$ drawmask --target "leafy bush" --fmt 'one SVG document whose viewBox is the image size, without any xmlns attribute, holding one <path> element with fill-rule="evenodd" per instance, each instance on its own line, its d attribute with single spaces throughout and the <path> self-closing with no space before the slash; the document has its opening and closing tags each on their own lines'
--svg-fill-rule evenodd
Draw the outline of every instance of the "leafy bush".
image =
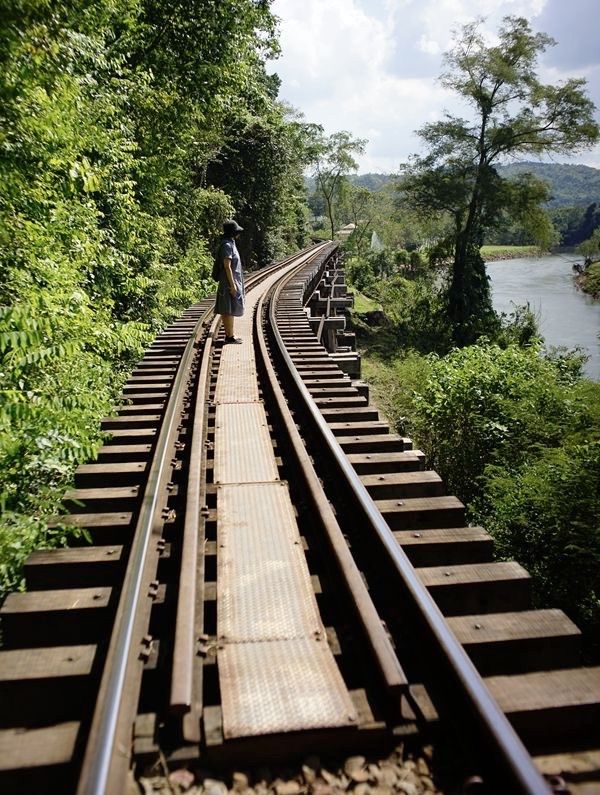
<svg viewBox="0 0 600 795">
<path fill-rule="evenodd" d="M 536 604 L 561 607 L 585 630 L 593 651 L 600 652 L 600 441 L 544 450 L 538 459 L 526 463 L 516 473 L 501 467 L 489 466 L 485 474 L 485 498 L 481 502 L 477 515 L 495 537 L 500 555 L 516 559 L 525 566 L 533 577 Z"/>
<path fill-rule="evenodd" d="M 414 397 L 415 435 L 428 456 L 428 463 L 440 473 L 451 491 L 469 503 L 482 492 L 482 477 L 487 466 L 494 463 L 516 468 L 542 448 L 559 446 L 567 429 L 590 425 L 585 405 L 577 402 L 574 385 L 554 362 L 542 357 L 538 347 L 522 348 L 510 345 L 504 349 L 494 344 L 481 344 L 453 351 L 442 359 L 432 355 L 430 376 L 424 386 Z"/>
<path fill-rule="evenodd" d="M 537 605 L 562 607 L 587 633 L 588 647 L 596 654 L 600 649 L 600 456 L 600 384 L 580 379 L 582 356 L 558 350 L 544 357 L 538 344 L 523 348 L 513 345 L 480 344 L 452 352 L 443 358 L 433 355 L 426 358 L 428 370 L 421 384 L 414 385 L 411 403 L 404 397 L 396 403 L 409 416 L 409 431 L 426 453 L 429 464 L 441 474 L 450 490 L 466 502 L 471 520 L 484 525 L 496 538 L 499 555 L 520 561 L 532 574 Z"/>
</svg>

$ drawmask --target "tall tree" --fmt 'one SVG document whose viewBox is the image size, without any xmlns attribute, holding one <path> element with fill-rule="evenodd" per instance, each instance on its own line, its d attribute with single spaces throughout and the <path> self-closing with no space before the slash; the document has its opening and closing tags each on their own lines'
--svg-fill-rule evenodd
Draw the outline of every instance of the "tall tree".
<svg viewBox="0 0 600 795">
<path fill-rule="evenodd" d="M 350 184 L 345 199 L 345 206 L 347 214 L 354 225 L 351 241 L 357 251 L 362 251 L 368 248 L 374 220 L 379 215 L 380 204 L 379 200 L 380 194 L 374 192 L 365 187 Z"/>
<path fill-rule="evenodd" d="M 363 153 L 367 141 L 363 139 L 353 138 L 350 132 L 341 131 L 328 136 L 321 134 L 315 140 L 314 173 L 316 191 L 323 197 L 330 226 L 331 240 L 335 237 L 336 214 L 336 204 L 341 194 L 347 175 L 357 170 L 358 165 L 353 156 Z"/>
<path fill-rule="evenodd" d="M 482 20 L 465 26 L 455 38 L 455 46 L 444 56 L 447 69 L 441 79 L 443 85 L 459 94 L 472 109 L 468 119 L 446 114 L 442 120 L 425 125 L 419 132 L 428 149 L 426 155 L 414 157 L 405 167 L 401 191 L 408 204 L 423 211 L 451 214 L 453 224 L 449 247 L 453 255 L 453 272 L 448 294 L 448 308 L 453 325 L 455 342 L 461 345 L 471 343 L 483 332 L 493 315 L 488 278 L 480 251 L 485 230 L 492 227 L 507 213 L 527 225 L 542 239 L 548 236 L 549 224 L 539 205 L 547 196 L 547 189 L 531 175 L 523 174 L 516 180 L 509 180 L 499 175 L 495 165 L 516 156 L 541 156 L 551 153 L 572 154 L 590 146 L 598 139 L 599 129 L 593 117 L 594 105 L 585 93 L 585 79 L 570 79 L 555 86 L 541 83 L 536 72 L 538 56 L 555 43 L 548 35 L 533 32 L 525 18 L 505 17 L 495 46 L 488 46 L 481 32 Z"/>
</svg>

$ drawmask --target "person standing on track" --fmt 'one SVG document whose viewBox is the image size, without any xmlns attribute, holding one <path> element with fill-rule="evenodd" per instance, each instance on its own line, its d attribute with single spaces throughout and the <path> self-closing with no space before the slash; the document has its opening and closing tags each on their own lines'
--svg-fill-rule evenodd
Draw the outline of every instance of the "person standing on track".
<svg viewBox="0 0 600 795">
<path fill-rule="evenodd" d="M 217 256 L 218 274 L 218 287 L 215 308 L 216 313 L 221 315 L 225 333 L 225 343 L 234 344 L 241 344 L 243 340 L 234 336 L 234 318 L 243 316 L 245 305 L 245 291 L 240 257 L 235 241 L 243 230 L 234 220 L 228 220 L 223 225 L 223 234 Z"/>
</svg>

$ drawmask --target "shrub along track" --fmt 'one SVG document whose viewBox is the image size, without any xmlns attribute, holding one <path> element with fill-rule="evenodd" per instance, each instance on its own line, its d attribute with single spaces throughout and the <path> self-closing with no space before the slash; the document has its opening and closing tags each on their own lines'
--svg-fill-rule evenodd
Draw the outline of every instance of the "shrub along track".
<svg viewBox="0 0 600 795">
<path fill-rule="evenodd" d="M 29 593 L 11 595 L 2 609 L 5 649 L 0 655 L 0 686 L 3 697 L 0 767 L 5 788 L 34 786 L 39 791 L 120 792 L 132 757 L 142 764 L 162 749 L 174 764 L 199 758 L 223 766 L 263 757 L 289 759 L 316 749 L 342 752 L 377 747 L 391 736 L 455 732 L 468 750 L 469 771 L 483 774 L 491 792 L 549 792 L 510 723 L 544 771 L 589 781 L 599 776 L 600 675 L 597 669 L 579 668 L 578 631 L 560 611 L 531 611 L 528 574 L 517 564 L 493 562 L 493 543 L 483 529 L 466 527 L 461 502 L 445 495 L 438 475 L 422 470 L 422 455 L 379 420 L 362 387 L 346 376 L 317 340 L 301 303 L 318 292 L 325 313 L 336 305 L 336 276 L 322 274 L 336 247 L 326 244 L 300 256 L 301 265 L 281 280 L 264 271 L 266 290 L 257 300 L 252 361 L 245 346 L 221 346 L 208 302 L 193 308 L 156 339 L 123 391 L 131 403 L 103 426 L 114 434 L 96 462 L 79 469 L 69 521 L 88 528 L 94 545 L 33 554 L 26 564 Z M 321 680 L 294 664 L 315 657 Z M 269 579 L 288 563 L 301 579 Z M 287 547 L 278 547 L 283 515 L 290 529 Z M 246 548 L 235 534 L 242 528 L 253 540 Z M 262 451 L 274 462 L 260 473 Z M 226 436 L 237 421 L 241 431 Z"/>
</svg>

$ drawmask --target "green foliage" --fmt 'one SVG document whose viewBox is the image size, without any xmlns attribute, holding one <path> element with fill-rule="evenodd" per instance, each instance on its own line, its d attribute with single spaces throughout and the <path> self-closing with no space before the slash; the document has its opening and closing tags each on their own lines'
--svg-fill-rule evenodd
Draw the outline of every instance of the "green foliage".
<svg viewBox="0 0 600 795">
<path fill-rule="evenodd" d="M 589 261 L 598 261 L 600 258 L 600 228 L 597 228 L 590 238 L 579 245 L 577 250 L 585 256 Z"/>
<path fill-rule="evenodd" d="M 578 278 L 578 283 L 581 288 L 595 298 L 600 298 L 600 228 L 597 228 L 589 239 L 580 244 L 576 250 L 585 256 L 585 268 Z"/>
<path fill-rule="evenodd" d="M 502 467 L 487 467 L 485 481 L 485 500 L 478 510 L 478 517 L 494 535 L 501 555 L 516 559 L 524 565 L 533 577 L 536 603 L 543 606 L 550 605 L 564 609 L 588 635 L 590 645 L 597 654 L 600 637 L 600 440 L 589 443 L 542 450 L 541 456 L 514 472 Z"/>
<path fill-rule="evenodd" d="M 538 347 L 520 348 L 514 345 L 503 348 L 494 344 L 481 344 L 453 351 L 444 358 L 433 356 L 431 375 L 424 387 L 415 398 L 415 436 L 427 453 L 429 464 L 441 474 L 451 491 L 467 502 L 471 502 L 482 493 L 482 478 L 488 465 L 493 464 L 515 470 L 542 448 L 559 446 L 567 430 L 588 426 L 590 421 L 584 404 L 578 402 L 572 374 L 565 368 L 541 356 Z"/>
<path fill-rule="evenodd" d="M 580 281 L 581 288 L 595 298 L 600 300 L 600 262 L 592 263 L 581 276 Z"/>
<path fill-rule="evenodd" d="M 150 0 L 95 0 L 89 3 L 55 4 L 0 0 L 3 24 L 0 33 L 0 381 L 0 590 L 17 585 L 19 564 L 36 543 L 60 543 L 66 531 L 49 529 L 45 519 L 60 509 L 60 497 L 77 464 L 92 457 L 100 443 L 99 418 L 112 411 L 126 373 L 159 329 L 211 290 L 212 245 L 224 219 L 239 212 L 248 219 L 247 260 L 263 260 L 301 246 L 308 235 L 301 172 L 312 155 L 305 126 L 276 101 L 277 79 L 265 75 L 264 60 L 276 53 L 275 20 L 266 1 L 232 0 L 167 4 Z M 220 179 L 210 180 L 211 167 Z"/>
<path fill-rule="evenodd" d="M 568 246 L 575 246 L 590 238 L 596 229 L 600 228 L 600 208 L 596 202 L 592 202 L 588 207 L 559 207 L 550 211 L 550 216 L 560 236 L 561 245 Z"/>
<path fill-rule="evenodd" d="M 379 284 L 376 294 L 383 307 L 385 313 L 393 326 L 398 344 L 405 349 L 416 349 L 424 352 L 435 351 L 445 351 L 449 349 L 451 340 L 443 296 L 435 281 L 435 273 L 415 279 L 397 275 Z"/>
</svg>

